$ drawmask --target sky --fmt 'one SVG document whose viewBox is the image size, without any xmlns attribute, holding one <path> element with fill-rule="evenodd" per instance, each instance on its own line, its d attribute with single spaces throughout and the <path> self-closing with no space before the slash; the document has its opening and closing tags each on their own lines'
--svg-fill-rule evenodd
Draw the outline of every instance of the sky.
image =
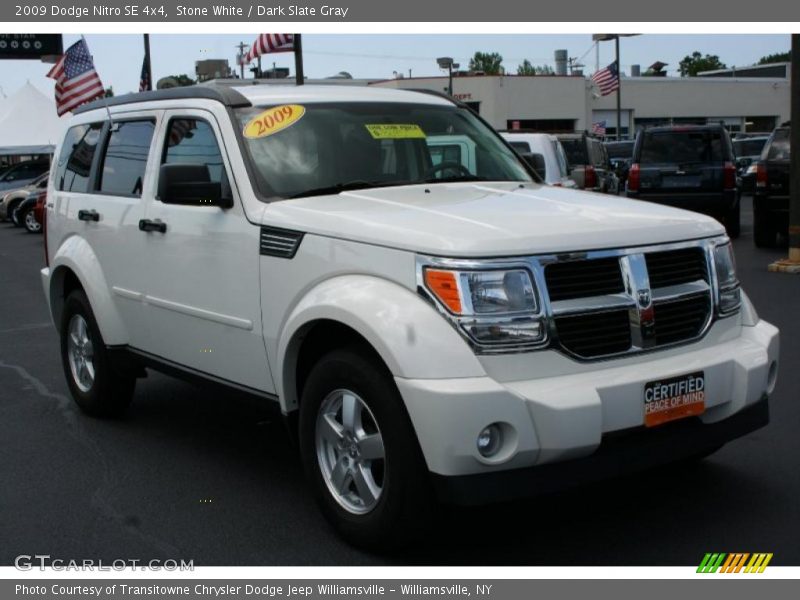
<svg viewBox="0 0 800 600">
<path fill-rule="evenodd" d="M 465 68 L 475 51 L 500 52 L 506 72 L 515 73 L 517 65 L 526 58 L 536 65 L 554 65 L 553 50 L 567 48 L 569 56 L 581 59 L 587 74 L 595 71 L 596 55 L 590 35 L 504 34 L 479 35 L 471 34 L 303 34 L 305 75 L 311 78 L 326 77 L 345 70 L 357 78 L 393 78 L 393 71 L 415 76 L 433 76 L 445 74 L 437 68 L 436 57 L 451 56 Z M 678 62 L 693 51 L 718 55 L 729 67 L 751 65 L 764 55 L 789 50 L 790 35 L 695 34 L 687 35 L 649 34 L 621 40 L 621 62 L 623 72 L 629 72 L 631 64 L 640 64 L 643 71 L 656 60 L 668 63 L 668 75 L 677 75 Z M 252 43 L 254 35 L 172 34 L 155 34 L 150 37 L 154 81 L 165 76 L 185 73 L 193 77 L 195 60 L 224 58 L 234 67 L 238 42 Z M 86 34 L 86 39 L 103 83 L 113 87 L 115 94 L 137 91 L 143 55 L 142 35 L 129 34 Z M 28 81 L 47 94 L 52 94 L 52 81 L 45 77 L 50 66 L 34 60 L 0 60 L 0 92 L 8 97 Z M 289 67 L 294 72 L 293 54 L 289 53 L 266 56 L 261 66 L 266 69 L 274 61 L 278 67 Z M 601 68 L 614 60 L 614 42 L 600 43 L 599 60 Z M 64 48 L 80 38 L 78 34 L 64 34 Z"/>
</svg>

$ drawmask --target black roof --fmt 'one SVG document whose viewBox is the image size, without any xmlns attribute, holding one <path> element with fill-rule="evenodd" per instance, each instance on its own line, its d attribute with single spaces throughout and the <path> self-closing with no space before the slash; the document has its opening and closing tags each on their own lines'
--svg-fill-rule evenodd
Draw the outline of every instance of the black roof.
<svg viewBox="0 0 800 600">
<path fill-rule="evenodd" d="M 725 128 L 722 123 L 708 123 L 706 124 L 678 124 L 648 127 L 643 132 L 650 133 L 654 132 L 656 133 L 678 131 L 718 131 Z"/>
<path fill-rule="evenodd" d="M 229 87 L 192 85 L 188 86 L 128 94 L 101 99 L 81 106 L 73 111 L 75 115 L 94 110 L 114 106 L 164 100 L 195 99 L 207 99 L 217 101 L 228 107 L 247 107 L 252 105 L 248 99 L 238 91 Z"/>
</svg>

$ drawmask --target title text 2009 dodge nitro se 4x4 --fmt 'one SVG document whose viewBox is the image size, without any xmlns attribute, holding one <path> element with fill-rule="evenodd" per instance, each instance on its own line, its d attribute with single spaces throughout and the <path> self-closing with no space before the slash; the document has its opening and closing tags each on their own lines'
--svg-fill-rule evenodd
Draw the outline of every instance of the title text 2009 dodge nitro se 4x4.
<svg viewBox="0 0 800 600">
<path fill-rule="evenodd" d="M 718 221 L 690 212 L 636 201 L 545 186 L 505 142 L 470 110 L 434 94 L 330 86 L 218 88 L 198 86 L 115 98 L 76 111 L 59 146 L 47 193 L 47 265 L 41 279 L 59 332 L 65 373 L 74 400 L 88 413 L 107 416 L 124 410 L 145 367 L 206 378 L 278 402 L 298 440 L 304 467 L 325 514 L 348 540 L 374 547 L 418 532 L 434 500 L 480 504 L 704 454 L 768 422 L 767 397 L 776 383 L 779 331 L 759 318 L 737 282 L 731 245 Z M 468 162 L 456 151 L 441 154 L 441 136 L 475 150 Z"/>
</svg>

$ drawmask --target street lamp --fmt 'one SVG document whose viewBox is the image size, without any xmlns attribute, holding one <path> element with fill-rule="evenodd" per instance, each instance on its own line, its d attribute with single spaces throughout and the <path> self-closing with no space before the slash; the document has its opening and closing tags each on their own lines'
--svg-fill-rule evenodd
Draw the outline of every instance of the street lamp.
<svg viewBox="0 0 800 600">
<path fill-rule="evenodd" d="M 436 59 L 438 65 L 440 69 L 446 69 L 448 72 L 449 81 L 448 88 L 448 92 L 451 97 L 453 95 L 452 76 L 454 66 L 455 67 L 458 68 L 458 63 L 454 63 L 453 57 L 440 57 Z"/>
</svg>

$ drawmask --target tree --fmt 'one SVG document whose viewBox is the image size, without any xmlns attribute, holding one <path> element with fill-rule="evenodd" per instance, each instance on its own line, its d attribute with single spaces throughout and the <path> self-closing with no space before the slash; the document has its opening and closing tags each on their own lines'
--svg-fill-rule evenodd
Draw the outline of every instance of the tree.
<svg viewBox="0 0 800 600">
<path fill-rule="evenodd" d="M 699 51 L 694 51 L 692 55 L 684 57 L 679 64 L 679 72 L 682 77 L 694 77 L 700 72 L 728 68 L 725 64 L 721 62 L 718 56 L 707 54 L 704 57 Z"/>
<path fill-rule="evenodd" d="M 761 65 L 774 63 L 789 62 L 791 61 L 791 51 L 785 51 L 787 52 L 776 53 L 765 56 L 760 58 L 757 64 Z"/>
<path fill-rule="evenodd" d="M 190 86 L 195 84 L 196 82 L 194 79 L 185 74 L 181 74 L 179 75 L 175 75 L 169 76 L 176 81 L 179 87 Z"/>
<path fill-rule="evenodd" d="M 497 52 L 488 53 L 480 52 L 476 52 L 474 56 L 470 60 L 469 67 L 470 71 L 476 72 L 480 71 L 488 75 L 499 75 L 502 71 L 502 63 L 503 57 Z"/>
<path fill-rule="evenodd" d="M 535 66 L 531 64 L 529 60 L 524 59 L 522 63 L 517 67 L 517 75 L 550 75 L 554 74 L 554 70 L 548 65 Z"/>
</svg>

